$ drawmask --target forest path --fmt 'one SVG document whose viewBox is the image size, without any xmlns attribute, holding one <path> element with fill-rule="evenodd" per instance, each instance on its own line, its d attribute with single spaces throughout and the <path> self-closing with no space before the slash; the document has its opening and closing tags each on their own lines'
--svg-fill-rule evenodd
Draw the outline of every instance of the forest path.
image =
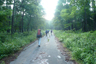
<svg viewBox="0 0 96 64">
<path fill-rule="evenodd" d="M 73 64 L 73 62 L 66 62 L 65 60 L 65 56 L 61 54 L 60 50 L 58 49 L 56 41 L 57 41 L 55 38 L 54 33 L 53 35 L 49 35 L 48 37 L 45 36 L 41 38 L 41 45 L 42 46 L 38 47 L 38 41 L 37 40 L 32 44 L 25 48 L 23 50 L 17 58 L 18 59 L 13 60 L 15 61 L 10 62 L 10 64 Z M 49 38 L 49 42 L 48 40 Z"/>
</svg>

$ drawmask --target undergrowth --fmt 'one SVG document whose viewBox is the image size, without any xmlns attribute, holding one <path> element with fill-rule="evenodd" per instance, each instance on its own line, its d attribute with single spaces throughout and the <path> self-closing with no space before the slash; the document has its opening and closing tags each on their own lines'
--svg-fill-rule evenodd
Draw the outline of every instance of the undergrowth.
<svg viewBox="0 0 96 64">
<path fill-rule="evenodd" d="M 14 53 L 21 49 L 21 47 L 22 47 L 28 44 L 36 39 L 36 37 L 37 31 L 35 30 L 33 31 L 20 33 L 16 33 L 11 37 L 12 36 L 4 33 L 1 33 L 0 36 L 0 59 L 1 59 L 8 56 L 9 55 Z M 44 32 L 42 29 L 42 33 L 44 36 Z"/>
<path fill-rule="evenodd" d="M 76 32 L 69 30 L 71 31 L 66 31 L 56 30 L 55 32 L 54 30 L 56 37 L 58 37 L 61 42 L 65 44 L 64 45 L 73 53 L 71 53 L 72 57 L 83 64 L 96 64 L 96 31 L 92 32 L 93 31 L 87 32 L 80 32 L 82 33 L 78 32 Z"/>
</svg>

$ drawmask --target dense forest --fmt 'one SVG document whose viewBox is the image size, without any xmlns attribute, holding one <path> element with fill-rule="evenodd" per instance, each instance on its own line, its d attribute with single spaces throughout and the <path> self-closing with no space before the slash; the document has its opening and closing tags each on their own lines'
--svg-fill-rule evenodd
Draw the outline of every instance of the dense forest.
<svg viewBox="0 0 96 64">
<path fill-rule="evenodd" d="M 96 30 L 96 26 L 95 28 L 96 24 L 96 11 L 95 13 L 96 9 L 96 3 L 95 5 L 96 1 L 94 0 L 82 0 L 84 1 L 80 0 L 59 0 L 58 3 L 57 7 L 56 8 L 54 20 L 54 24 L 56 29 L 69 30 L 77 30 L 82 29 L 82 31 L 85 31 L 83 32 L 94 30 L 92 31 Z"/>
<path fill-rule="evenodd" d="M 13 33 L 17 32 L 32 31 L 33 29 L 37 30 L 36 29 L 40 28 L 44 29 L 45 27 L 42 26 L 46 25 L 45 18 L 44 20 L 43 16 L 45 13 L 43 8 L 40 4 L 40 0 L 0 0 L 0 32 L 5 32 L 13 34 Z"/>
</svg>

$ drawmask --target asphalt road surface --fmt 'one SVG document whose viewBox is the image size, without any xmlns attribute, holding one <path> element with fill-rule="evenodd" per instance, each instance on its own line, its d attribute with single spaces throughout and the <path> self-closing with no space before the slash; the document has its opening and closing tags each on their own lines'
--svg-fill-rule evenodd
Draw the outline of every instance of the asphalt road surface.
<svg viewBox="0 0 96 64">
<path fill-rule="evenodd" d="M 55 36 L 54 35 L 50 35 L 47 37 L 45 36 L 41 38 L 41 43 L 39 48 L 38 45 L 38 40 L 37 40 L 32 44 L 25 48 L 23 50 L 17 58 L 18 59 L 13 60 L 15 61 L 10 62 L 10 64 L 72 64 L 74 63 L 65 61 L 65 58 L 58 49 L 57 46 L 56 39 L 55 41 Z"/>
</svg>

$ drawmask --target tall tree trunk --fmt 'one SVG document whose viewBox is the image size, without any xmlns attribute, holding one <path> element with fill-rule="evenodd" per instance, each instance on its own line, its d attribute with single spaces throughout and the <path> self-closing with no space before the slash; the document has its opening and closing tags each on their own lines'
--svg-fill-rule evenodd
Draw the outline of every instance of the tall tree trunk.
<svg viewBox="0 0 96 64">
<path fill-rule="evenodd" d="M 13 10 L 12 19 L 11 30 L 11 36 L 13 34 L 14 30 L 13 26 L 14 28 L 14 17 L 15 5 L 15 0 L 14 1 Z"/>
<path fill-rule="evenodd" d="M 11 11 L 11 6 L 9 6 L 7 5 L 7 1 L 5 0 L 6 2 L 6 9 L 10 9 Z M 10 28 L 8 28 L 7 31 L 7 33 L 10 33 Z M 10 27 L 10 21 L 8 21 L 8 27 Z M 10 16 L 6 17 L 10 19 Z"/>
<path fill-rule="evenodd" d="M 86 11 L 89 10 L 85 8 L 88 6 L 88 1 L 87 4 L 85 0 L 84 2 L 84 31 L 88 31 L 87 22 L 87 14 Z"/>
<path fill-rule="evenodd" d="M 28 26 L 27 31 L 29 31 L 31 19 L 31 15 L 30 14 L 30 19 L 28 23 Z"/>
<path fill-rule="evenodd" d="M 7 33 L 10 33 L 10 28 L 9 29 L 8 27 Z M 10 22 L 9 20 L 8 23 L 9 28 L 10 26 Z M 9 18 L 10 20 L 10 15 Z"/>
<path fill-rule="evenodd" d="M 84 6 L 84 31 L 85 31 L 89 30 L 87 28 L 87 19 L 86 10 Z"/>
<path fill-rule="evenodd" d="M 96 26 L 95 28 L 96 24 L 96 20 L 95 16 L 96 18 L 95 7 L 95 2 L 96 1 L 92 0 L 92 7 L 94 15 L 93 17 L 94 25 L 93 23 L 94 28 L 93 26 L 94 30 L 96 30 Z"/>
<path fill-rule="evenodd" d="M 11 26 L 11 21 L 10 23 L 11 17 L 10 15 L 9 18 L 10 19 L 9 22 L 9 27 Z M 10 33 L 10 29 L 11 31 L 10 27 L 8 30 L 8 33 Z M 11 9 L 11 6 L 8 8 Z"/>
<path fill-rule="evenodd" d="M 24 12 L 23 10 L 22 18 L 21 25 L 21 30 L 23 34 L 23 22 Z"/>
<path fill-rule="evenodd" d="M 19 23 L 19 32 L 21 32 L 21 20 Z"/>
</svg>

